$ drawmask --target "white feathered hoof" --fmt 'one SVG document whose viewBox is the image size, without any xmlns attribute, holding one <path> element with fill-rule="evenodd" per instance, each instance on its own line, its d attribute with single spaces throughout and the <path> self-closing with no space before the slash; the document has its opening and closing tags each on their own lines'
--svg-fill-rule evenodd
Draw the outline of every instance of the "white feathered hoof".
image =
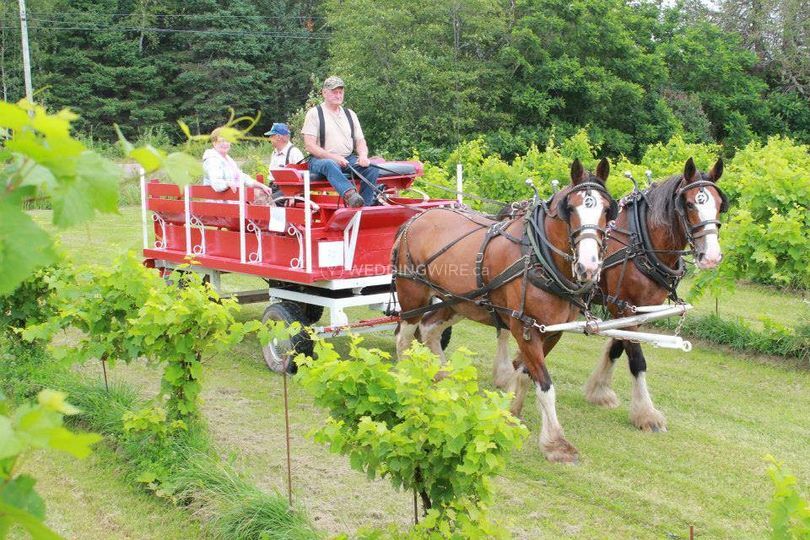
<svg viewBox="0 0 810 540">
<path fill-rule="evenodd" d="M 640 408 L 636 410 L 631 409 L 630 416 L 631 423 L 641 430 L 647 432 L 667 432 L 666 420 L 663 414 L 652 406 L 647 408 Z"/>
<path fill-rule="evenodd" d="M 595 405 L 606 408 L 617 408 L 620 404 L 619 399 L 613 389 L 605 385 L 597 384 L 590 384 L 590 380 L 585 389 L 585 397 L 588 402 Z"/>
<path fill-rule="evenodd" d="M 559 438 L 544 444 L 541 442 L 541 448 L 547 460 L 554 463 L 576 464 L 579 458 L 579 454 L 576 448 L 564 438 Z"/>
</svg>

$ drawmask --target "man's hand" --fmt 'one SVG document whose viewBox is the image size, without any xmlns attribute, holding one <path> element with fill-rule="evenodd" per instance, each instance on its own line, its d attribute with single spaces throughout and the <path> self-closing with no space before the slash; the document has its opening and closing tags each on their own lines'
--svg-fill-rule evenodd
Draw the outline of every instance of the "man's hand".
<svg viewBox="0 0 810 540">
<path fill-rule="evenodd" d="M 368 167 L 370 163 L 369 158 L 367 157 L 358 157 L 356 164 L 360 166 L 363 167 Z"/>
<path fill-rule="evenodd" d="M 346 168 L 349 164 L 348 160 L 344 157 L 336 154 L 334 154 L 332 158 L 341 168 Z"/>
</svg>

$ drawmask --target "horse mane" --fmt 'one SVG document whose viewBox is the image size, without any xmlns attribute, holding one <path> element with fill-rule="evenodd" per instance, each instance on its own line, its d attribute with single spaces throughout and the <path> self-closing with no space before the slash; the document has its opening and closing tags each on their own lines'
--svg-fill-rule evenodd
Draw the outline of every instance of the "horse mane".
<svg viewBox="0 0 810 540">
<path fill-rule="evenodd" d="M 562 198 L 567 196 L 572 190 L 573 186 L 569 184 L 554 194 L 548 202 L 548 209 L 547 214 L 551 217 L 558 218 L 558 206 L 559 202 Z"/>
<path fill-rule="evenodd" d="M 651 225 L 661 227 L 668 231 L 673 238 L 676 228 L 671 226 L 672 222 L 672 217 L 675 212 L 675 195 L 681 182 L 682 175 L 674 175 L 659 183 L 653 183 L 646 192 L 645 196 L 649 206 L 649 210 L 647 216 Z"/>
</svg>

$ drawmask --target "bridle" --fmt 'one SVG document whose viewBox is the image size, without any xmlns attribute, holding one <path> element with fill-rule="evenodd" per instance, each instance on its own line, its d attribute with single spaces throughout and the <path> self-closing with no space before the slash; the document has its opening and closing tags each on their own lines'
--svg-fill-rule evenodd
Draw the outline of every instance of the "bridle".
<svg viewBox="0 0 810 540">
<path fill-rule="evenodd" d="M 557 204 L 557 213 L 562 220 L 566 222 L 568 230 L 569 243 L 571 254 L 564 253 L 556 248 L 552 247 L 559 255 L 563 256 L 566 261 L 573 262 L 576 257 L 576 250 L 578 245 L 582 240 L 590 238 L 596 241 L 599 251 L 603 253 L 606 246 L 607 227 L 601 227 L 597 224 L 584 224 L 575 229 L 571 228 L 568 199 L 572 194 L 581 191 L 585 191 L 583 205 L 588 208 L 592 207 L 595 203 L 595 198 L 592 192 L 596 191 L 605 196 L 610 203 L 607 215 L 607 223 L 615 220 L 618 214 L 618 204 L 601 183 L 589 181 L 574 185 Z"/>
<path fill-rule="evenodd" d="M 706 187 L 713 187 L 718 193 L 721 199 L 721 203 L 718 215 L 724 213 L 728 210 L 728 198 L 715 182 L 701 179 L 690 183 L 678 189 L 675 194 L 675 208 L 692 252 L 694 256 L 697 251 L 695 241 L 713 232 L 718 233 L 721 226 L 720 219 L 710 219 L 701 221 L 694 225 L 689 222 L 685 205 L 685 195 L 688 190 L 696 188 L 701 188 L 697 196 L 706 195 Z M 708 225 L 715 225 L 717 229 L 709 229 Z"/>
</svg>

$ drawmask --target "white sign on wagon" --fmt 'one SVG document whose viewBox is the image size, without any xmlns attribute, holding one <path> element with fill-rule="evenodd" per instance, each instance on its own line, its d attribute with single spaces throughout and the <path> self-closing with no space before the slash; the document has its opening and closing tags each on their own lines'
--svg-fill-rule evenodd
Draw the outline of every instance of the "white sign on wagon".
<svg viewBox="0 0 810 540">
<path fill-rule="evenodd" d="M 270 207 L 270 219 L 269 223 L 268 230 L 274 232 L 284 232 L 286 227 L 286 209 L 283 207 Z"/>
<path fill-rule="evenodd" d="M 326 267 L 343 266 L 344 257 L 343 241 L 323 241 L 318 243 L 318 263 L 319 267 Z"/>
</svg>

